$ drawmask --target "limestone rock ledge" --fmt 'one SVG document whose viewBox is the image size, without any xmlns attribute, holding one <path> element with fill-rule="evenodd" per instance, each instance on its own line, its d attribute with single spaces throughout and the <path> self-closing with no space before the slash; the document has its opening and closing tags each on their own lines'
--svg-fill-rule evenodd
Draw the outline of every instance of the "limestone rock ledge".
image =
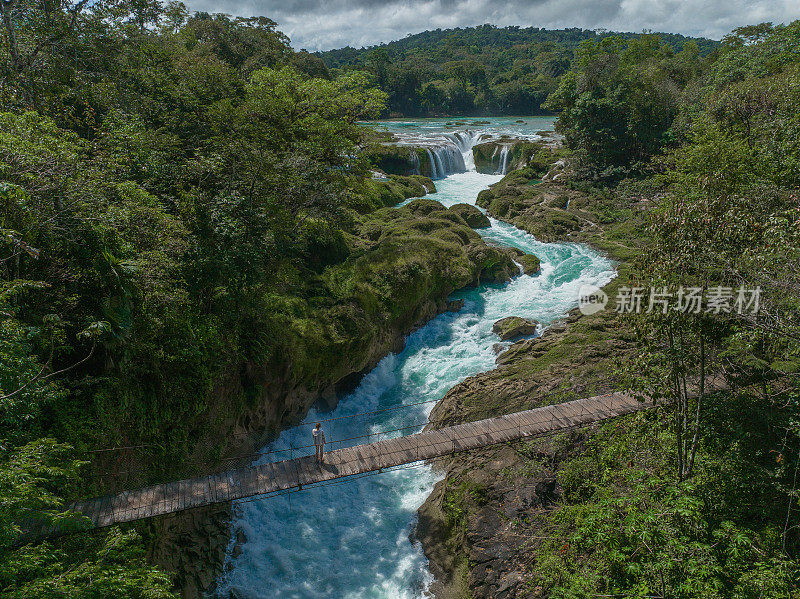
<svg viewBox="0 0 800 599">
<path fill-rule="evenodd" d="M 527 319 L 515 316 L 510 316 L 496 321 L 493 326 L 493 332 L 499 335 L 501 340 L 504 341 L 527 336 L 533 335 L 537 332 L 538 321 Z"/>
</svg>

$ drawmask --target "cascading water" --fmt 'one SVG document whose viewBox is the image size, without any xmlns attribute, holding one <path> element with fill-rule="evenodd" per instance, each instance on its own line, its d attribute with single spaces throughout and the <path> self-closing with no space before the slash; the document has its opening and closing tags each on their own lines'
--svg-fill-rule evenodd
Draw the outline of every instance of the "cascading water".
<svg viewBox="0 0 800 599">
<path fill-rule="evenodd" d="M 413 174 L 420 175 L 420 164 L 419 157 L 415 151 L 410 152 L 410 161 L 412 168 L 411 172 Z"/>
<path fill-rule="evenodd" d="M 431 168 L 431 179 L 439 179 L 439 171 L 437 167 L 437 162 L 435 158 L 433 153 L 430 148 L 425 148 L 429 161 Z"/>
<path fill-rule="evenodd" d="M 496 173 L 497 174 L 503 175 L 507 174 L 508 161 L 509 153 L 509 149 L 510 149 L 508 145 L 503 145 L 500 150 L 499 164 Z"/>
<path fill-rule="evenodd" d="M 428 160 L 432 179 L 441 179 L 453 174 L 466 172 L 474 169 L 474 161 L 472 155 L 472 148 L 484 134 L 480 132 L 458 131 L 424 137 L 413 137 L 402 139 L 399 144 L 425 148 Z M 410 159 L 412 168 L 416 165 L 417 169 L 421 170 L 418 157 L 413 151 Z"/>
<path fill-rule="evenodd" d="M 234 505 L 233 535 L 226 560 L 225 572 L 218 585 L 218 596 L 254 599 L 290 598 L 295 599 L 419 599 L 428 596 L 427 589 L 431 579 L 421 547 L 409 540 L 417 510 L 440 476 L 426 465 L 355 479 L 343 479 L 340 484 L 306 489 L 292 496 L 240 502 Z M 614 275 L 612 262 L 587 247 L 576 244 L 544 244 L 511 225 L 491 219 L 491 226 L 478 231 L 493 244 L 516 247 L 541 258 L 541 272 L 536 276 L 521 275 L 505 286 L 487 286 L 458 292 L 452 297 L 466 300 L 460 312 L 442 314 L 409 336 L 402 352 L 385 357 L 339 405 L 333 413 L 322 415 L 313 409 L 301 426 L 286 430 L 266 450 L 288 450 L 274 459 L 287 459 L 289 448 L 309 444 L 311 427 L 318 418 L 334 418 L 403 405 L 410 407 L 357 418 L 346 418 L 324 423 L 328 441 L 374 432 L 371 441 L 401 433 L 379 433 L 405 427 L 404 435 L 422 428 L 433 404 L 410 405 L 441 398 L 450 388 L 468 376 L 494 368 L 496 336 L 491 325 L 500 318 L 511 315 L 535 319 L 546 325 L 576 306 L 578 290 L 583 284 L 605 285 Z M 438 193 L 427 196 L 448 206 L 463 202 L 473 203 L 478 193 L 502 177 L 469 171 L 449 176 L 437 183 Z M 437 152 L 427 147 L 432 166 Z"/>
<path fill-rule="evenodd" d="M 461 153 L 464 164 L 464 171 L 457 172 L 463 172 L 474 170 L 475 166 L 472 150 L 473 146 L 479 143 L 480 139 L 486 135 L 483 132 L 459 131 L 448 135 Z"/>
<path fill-rule="evenodd" d="M 436 179 L 445 177 L 452 174 L 465 172 L 467 170 L 463 154 L 459 147 L 453 144 L 446 144 L 442 145 L 437 145 L 426 149 L 432 157 L 436 164 L 435 170 L 432 166 L 432 172 L 435 173 L 432 178 Z"/>
</svg>

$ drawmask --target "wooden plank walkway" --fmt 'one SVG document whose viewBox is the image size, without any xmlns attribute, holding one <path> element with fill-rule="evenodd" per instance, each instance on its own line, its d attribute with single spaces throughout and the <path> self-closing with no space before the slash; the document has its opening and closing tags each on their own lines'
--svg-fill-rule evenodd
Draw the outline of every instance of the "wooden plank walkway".
<svg viewBox="0 0 800 599">
<path fill-rule="evenodd" d="M 168 514 L 201 506 L 292 490 L 322 482 L 444 456 L 454 453 L 584 425 L 651 407 L 653 402 L 642 402 L 624 393 L 612 393 L 534 409 L 502 416 L 331 451 L 326 453 L 324 465 L 317 464 L 312 456 L 246 467 L 218 474 L 156 485 L 115 495 L 79 501 L 70 507 L 73 511 L 88 517 L 94 527 L 101 527 Z"/>
</svg>

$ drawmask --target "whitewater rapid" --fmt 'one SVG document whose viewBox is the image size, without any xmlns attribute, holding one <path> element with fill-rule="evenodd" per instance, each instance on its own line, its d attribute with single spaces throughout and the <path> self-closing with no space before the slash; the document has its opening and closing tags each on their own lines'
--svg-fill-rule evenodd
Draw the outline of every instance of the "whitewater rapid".
<svg viewBox="0 0 800 599">
<path fill-rule="evenodd" d="M 218 596 L 254 599 L 416 599 L 430 596 L 427 591 L 431 578 L 421 546 L 410 539 L 417 511 L 440 476 L 425 464 L 339 482 L 309 489 L 286 496 L 238 502 L 234 505 L 233 533 L 223 575 L 218 585 Z M 495 320 L 512 315 L 536 319 L 545 326 L 577 305 L 578 289 L 585 284 L 603 286 L 615 276 L 613 262 L 589 248 L 578 244 L 547 244 L 506 223 L 491 219 L 491 227 L 479 231 L 489 243 L 517 247 L 541 258 L 541 273 L 532 276 L 522 275 L 505 285 L 485 286 L 455 293 L 451 298 L 465 300 L 460 312 L 441 314 L 409 336 L 402 352 L 385 357 L 331 413 L 312 410 L 302 425 L 287 430 L 263 451 L 286 450 L 264 455 L 263 460 L 287 459 L 291 448 L 309 444 L 311 428 L 317 420 L 336 418 L 404 405 L 409 407 L 356 418 L 343 418 L 323 423 L 328 440 L 344 439 L 369 432 L 376 433 L 370 440 L 416 432 L 424 426 L 434 403 L 459 381 L 494 367 L 496 355 L 492 347 L 500 340 L 491 330 Z M 483 175 L 471 170 L 437 180 L 437 193 L 427 196 L 447 206 L 462 202 L 473 204 L 479 192 L 503 177 L 499 175 Z M 466 165 L 472 162 L 468 148 L 464 158 Z"/>
</svg>

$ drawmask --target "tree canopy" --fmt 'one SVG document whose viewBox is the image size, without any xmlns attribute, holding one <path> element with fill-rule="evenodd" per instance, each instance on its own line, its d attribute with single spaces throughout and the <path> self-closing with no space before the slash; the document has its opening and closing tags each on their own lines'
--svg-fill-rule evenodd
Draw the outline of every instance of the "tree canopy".
<svg viewBox="0 0 800 599">
<path fill-rule="evenodd" d="M 82 494 L 108 491 L 108 481 L 87 476 L 115 465 L 94 448 L 147 444 L 153 460 L 128 485 L 180 474 L 183 455 L 196 450 L 209 463 L 220 449 L 196 445 L 202 431 L 211 428 L 208 399 L 225 372 L 239 372 L 247 361 L 283 362 L 285 337 L 273 335 L 280 310 L 269 294 L 296 298 L 290 312 L 319 292 L 297 289 L 310 266 L 342 261 L 348 252 L 342 228 L 352 222 L 351 185 L 364 172 L 355 150 L 360 133 L 355 120 L 374 117 L 383 109 L 385 97 L 366 72 L 352 71 L 333 78 L 317 57 L 293 51 L 272 20 L 190 12 L 180 2 L 44 2 L 6 0 L 0 3 L 0 362 L 0 518 L 0 594 L 23 597 L 172 597 L 172 580 L 145 561 L 143 539 L 133 530 L 18 547 L 19 523 L 37 519 L 80 528 L 81 522 L 64 522 L 63 503 Z M 230 408 L 233 415 L 247 398 L 233 390 Z"/>
<path fill-rule="evenodd" d="M 414 116 L 457 115 L 531 115 L 548 113 L 549 107 L 544 104 L 548 96 L 558 88 L 561 77 L 569 70 L 574 51 L 585 42 L 600 44 L 603 39 L 636 40 L 640 34 L 612 34 L 577 28 L 550 30 L 534 27 L 522 28 L 517 26 L 499 27 L 486 24 L 478 27 L 433 30 L 411 35 L 397 41 L 361 49 L 349 47 L 318 53 L 328 67 L 335 72 L 351 69 L 366 70 L 374 74 L 378 86 L 388 94 L 388 107 L 391 114 Z M 702 55 L 708 54 L 717 43 L 700 37 L 695 39 L 676 34 L 658 34 L 663 42 L 674 52 L 681 52 L 688 43 Z"/>
</svg>

